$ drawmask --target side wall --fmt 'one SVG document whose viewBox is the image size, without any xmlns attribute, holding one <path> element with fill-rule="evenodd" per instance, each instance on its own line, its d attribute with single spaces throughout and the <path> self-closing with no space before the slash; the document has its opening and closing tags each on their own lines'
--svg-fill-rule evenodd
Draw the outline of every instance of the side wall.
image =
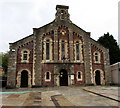
<svg viewBox="0 0 120 108">
<path fill-rule="evenodd" d="M 32 49 L 33 43 L 32 45 L 33 41 L 33 35 L 31 35 L 18 41 L 14 43 L 12 43 L 10 44 L 9 59 L 8 66 L 7 81 L 7 87 L 10 88 L 15 88 L 17 84 L 17 72 L 23 69 L 28 69 L 30 72 L 30 76 L 32 72 L 32 61 L 33 57 L 32 56 L 32 51 L 33 53 Z M 26 48 L 30 49 L 30 57 L 31 55 L 30 59 L 30 63 L 28 64 L 23 65 L 23 64 L 19 62 L 21 61 L 20 58 L 21 60 L 20 50 L 23 49 Z"/>
<path fill-rule="evenodd" d="M 101 56 L 101 60 L 100 58 L 101 63 L 97 64 L 94 64 L 93 59 L 92 57 L 93 70 L 97 69 L 100 70 L 101 70 L 102 74 L 103 72 L 102 77 L 102 81 L 103 79 L 102 84 L 104 84 L 109 85 L 111 82 L 111 74 L 109 66 L 110 66 L 109 57 L 109 50 L 104 47 L 103 46 L 92 39 L 90 39 L 91 46 L 92 50 L 91 50 L 93 54 L 94 52 L 95 51 L 99 51 Z"/>
</svg>

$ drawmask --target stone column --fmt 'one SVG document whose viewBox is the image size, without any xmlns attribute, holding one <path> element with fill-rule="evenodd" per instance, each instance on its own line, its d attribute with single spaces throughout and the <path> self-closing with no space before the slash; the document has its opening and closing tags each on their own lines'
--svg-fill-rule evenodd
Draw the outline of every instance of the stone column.
<svg viewBox="0 0 120 108">
<path fill-rule="evenodd" d="M 34 64 L 35 78 L 35 86 L 41 86 L 42 78 L 42 67 L 41 63 L 42 61 L 42 34 L 40 34 L 40 31 L 34 29 Z"/>
<path fill-rule="evenodd" d="M 70 62 L 74 61 L 73 60 L 73 46 L 74 48 L 73 43 L 73 34 L 72 29 L 69 28 L 69 52 L 70 56 L 69 54 L 70 58 Z"/>
<path fill-rule="evenodd" d="M 58 60 L 58 35 L 57 26 L 54 30 L 54 62 L 57 62 Z"/>
<path fill-rule="evenodd" d="M 8 66 L 7 79 L 7 87 L 10 88 L 15 88 L 16 86 L 16 70 L 17 56 L 17 48 L 12 46 L 11 44 L 10 49 L 9 55 Z"/>
<path fill-rule="evenodd" d="M 55 64 L 54 67 L 54 84 L 55 86 L 59 86 L 59 74 L 60 68 L 60 64 Z"/>
<path fill-rule="evenodd" d="M 91 85 L 92 84 L 91 77 L 91 68 L 90 61 L 91 63 L 90 57 L 91 59 L 90 55 L 91 57 L 91 47 L 89 35 L 85 33 L 83 39 L 84 42 L 83 45 L 84 50 L 83 48 L 84 55 L 84 59 L 85 71 L 85 81 L 86 85 Z"/>
<path fill-rule="evenodd" d="M 107 49 L 105 49 L 103 54 L 104 58 L 103 56 L 104 60 L 104 64 L 105 78 L 105 82 L 108 86 L 111 82 L 111 72 L 110 67 L 109 54 L 109 50 Z"/>
</svg>

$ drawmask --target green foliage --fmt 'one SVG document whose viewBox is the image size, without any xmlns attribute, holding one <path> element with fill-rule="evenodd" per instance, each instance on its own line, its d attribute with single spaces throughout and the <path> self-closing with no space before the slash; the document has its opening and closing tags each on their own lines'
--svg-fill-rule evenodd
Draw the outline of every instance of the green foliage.
<svg viewBox="0 0 120 108">
<path fill-rule="evenodd" d="M 103 35 L 105 36 L 101 36 L 98 40 L 98 42 L 104 46 L 105 47 L 109 49 L 110 60 L 110 64 L 113 64 L 117 62 L 120 62 L 120 49 L 116 41 L 113 36 L 108 33 L 106 34 Z"/>
<path fill-rule="evenodd" d="M 4 53 L 2 55 L 2 68 L 4 69 L 5 73 L 7 72 L 8 64 L 8 54 L 9 56 L 8 52 Z M 0 56 L 1 56 L 1 55 L 0 54 Z"/>
<path fill-rule="evenodd" d="M 0 67 L 2 67 L 2 53 L 0 53 Z"/>
</svg>

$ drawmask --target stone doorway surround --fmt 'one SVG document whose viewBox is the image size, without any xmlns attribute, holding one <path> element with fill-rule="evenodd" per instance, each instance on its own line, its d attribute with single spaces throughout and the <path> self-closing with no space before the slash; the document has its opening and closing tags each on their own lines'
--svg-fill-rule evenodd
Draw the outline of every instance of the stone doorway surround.
<svg viewBox="0 0 120 108">
<path fill-rule="evenodd" d="M 21 74 L 21 83 L 20 87 L 23 88 L 24 87 L 28 87 L 28 71 L 22 71 Z"/>
<path fill-rule="evenodd" d="M 68 72 L 64 69 L 63 68 L 60 72 L 60 74 L 59 78 L 60 82 L 59 81 L 60 84 L 58 85 L 63 86 L 68 86 Z"/>
<path fill-rule="evenodd" d="M 93 74 L 94 78 L 94 85 L 98 85 L 96 83 L 95 76 L 97 71 L 101 72 L 100 73 L 100 83 L 101 85 L 105 85 L 105 81 L 104 78 L 105 78 L 103 70 L 99 69 L 94 70 L 94 74 L 93 72 L 94 76 Z"/>
<path fill-rule="evenodd" d="M 17 82 L 16 87 L 19 88 L 20 88 L 21 82 L 21 72 L 26 71 L 28 72 L 28 87 L 29 87 L 33 86 L 31 84 L 31 72 L 27 69 L 21 69 L 17 74 Z"/>
<path fill-rule="evenodd" d="M 97 70 L 95 73 L 95 79 L 96 85 L 101 85 L 101 78 L 100 71 Z"/>
<path fill-rule="evenodd" d="M 62 69 L 67 71 L 68 77 L 68 86 L 71 85 L 75 84 L 74 83 L 74 79 L 72 78 L 74 75 L 74 65 L 73 64 L 61 63 L 57 63 L 59 64 L 55 64 L 54 67 L 54 85 L 59 86 L 60 86 L 60 72 Z"/>
</svg>

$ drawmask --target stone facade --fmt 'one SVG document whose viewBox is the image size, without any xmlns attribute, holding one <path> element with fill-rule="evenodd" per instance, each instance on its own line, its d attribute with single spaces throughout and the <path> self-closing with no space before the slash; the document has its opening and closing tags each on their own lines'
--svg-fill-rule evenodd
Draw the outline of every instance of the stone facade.
<svg viewBox="0 0 120 108">
<path fill-rule="evenodd" d="M 52 22 L 42 27 L 38 28 L 33 28 L 33 34 L 13 43 L 10 43 L 9 64 L 8 68 L 7 85 L 7 86 L 12 87 L 19 87 L 46 86 L 60 86 L 65 85 L 63 86 L 72 85 L 93 85 L 100 84 L 104 85 L 106 84 L 110 84 L 111 78 L 111 76 L 109 70 L 109 50 L 105 48 L 90 37 L 90 33 L 84 30 L 72 23 L 71 19 L 70 21 L 70 16 L 68 12 L 69 6 L 57 5 L 56 8 L 55 20 Z M 21 78 L 25 75 L 23 74 L 27 75 L 27 78 Z M 24 86 L 23 82 L 27 82 Z"/>
</svg>

